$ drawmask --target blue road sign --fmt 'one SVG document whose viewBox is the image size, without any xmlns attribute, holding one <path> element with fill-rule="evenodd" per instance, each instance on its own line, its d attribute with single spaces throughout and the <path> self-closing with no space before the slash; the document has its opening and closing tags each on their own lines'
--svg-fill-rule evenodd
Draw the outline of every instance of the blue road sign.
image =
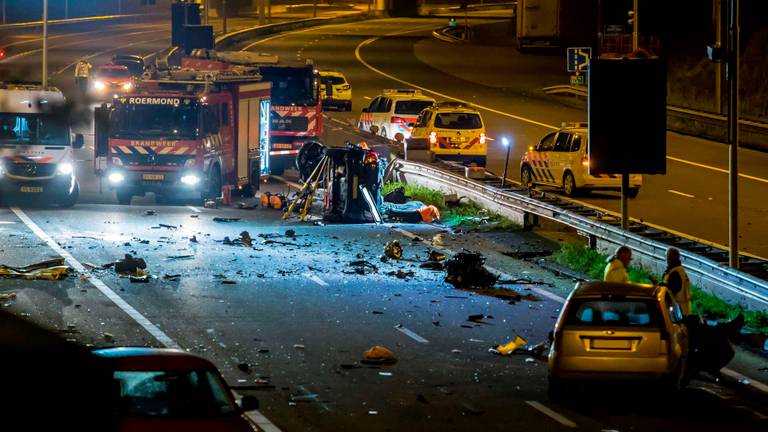
<svg viewBox="0 0 768 432">
<path fill-rule="evenodd" d="M 567 58 L 568 62 L 567 71 L 572 73 L 579 72 L 587 72 L 589 69 L 589 60 L 591 57 L 591 47 L 569 47 L 567 50 Z"/>
</svg>

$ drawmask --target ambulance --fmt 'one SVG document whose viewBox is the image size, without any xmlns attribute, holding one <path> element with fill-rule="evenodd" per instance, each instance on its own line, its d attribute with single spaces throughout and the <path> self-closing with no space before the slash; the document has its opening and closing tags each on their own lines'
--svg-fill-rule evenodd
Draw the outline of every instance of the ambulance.
<svg viewBox="0 0 768 432">
<path fill-rule="evenodd" d="M 43 88 L 40 84 L 26 83 L 0 83 L 0 198 L 41 200 L 66 208 L 72 207 L 77 203 L 80 191 L 73 156 L 73 149 L 83 148 L 84 139 L 82 134 L 72 134 L 69 124 L 65 107 L 66 101 L 62 92 L 54 87 Z"/>
<path fill-rule="evenodd" d="M 522 185 L 540 185 L 553 186 L 562 189 L 566 196 L 576 196 L 580 191 L 595 190 L 621 190 L 621 176 L 604 174 L 596 175 L 591 175 L 589 171 L 589 160 L 587 146 L 588 123 L 563 123 L 561 128 L 544 136 L 537 145 L 530 147 L 522 157 L 520 165 L 521 181 Z M 630 175 L 628 196 L 633 199 L 638 195 L 642 182 L 642 174 Z"/>
</svg>

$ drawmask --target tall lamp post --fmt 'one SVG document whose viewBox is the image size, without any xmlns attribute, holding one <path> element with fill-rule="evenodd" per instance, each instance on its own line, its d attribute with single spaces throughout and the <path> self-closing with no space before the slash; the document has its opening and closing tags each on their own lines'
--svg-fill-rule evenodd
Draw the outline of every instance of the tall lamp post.
<svg viewBox="0 0 768 432">
<path fill-rule="evenodd" d="M 510 145 L 509 139 L 506 137 L 502 137 L 502 143 L 506 148 L 506 156 L 505 160 L 504 171 L 501 184 L 501 188 L 504 188 L 506 181 L 507 176 L 509 159 L 510 151 L 511 146 Z"/>
</svg>

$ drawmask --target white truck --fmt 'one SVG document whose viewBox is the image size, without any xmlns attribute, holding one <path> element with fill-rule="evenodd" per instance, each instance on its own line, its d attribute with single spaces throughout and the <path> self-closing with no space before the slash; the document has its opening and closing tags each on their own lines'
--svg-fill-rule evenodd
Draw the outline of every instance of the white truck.
<svg viewBox="0 0 768 432">
<path fill-rule="evenodd" d="M 72 135 L 65 108 L 66 101 L 62 92 L 54 87 L 42 88 L 39 84 L 25 83 L 0 83 L 0 199 L 9 200 L 20 199 L 24 201 L 31 199 L 70 208 L 75 205 L 79 197 L 79 186 L 76 176 L 72 149 L 81 149 L 85 141 L 82 134 Z"/>
</svg>

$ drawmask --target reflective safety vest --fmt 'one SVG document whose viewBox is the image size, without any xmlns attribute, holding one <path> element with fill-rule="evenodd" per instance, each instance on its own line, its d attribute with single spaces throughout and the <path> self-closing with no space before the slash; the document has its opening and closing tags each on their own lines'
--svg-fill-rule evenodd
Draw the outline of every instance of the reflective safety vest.
<svg viewBox="0 0 768 432">
<path fill-rule="evenodd" d="M 690 281 L 683 267 L 684 266 L 676 266 L 668 271 L 664 276 L 663 281 L 666 286 L 668 282 L 670 274 L 677 272 L 681 280 L 681 289 L 674 296 L 675 301 L 679 304 L 681 310 L 684 315 L 689 315 L 691 311 L 691 304 Z"/>
<path fill-rule="evenodd" d="M 620 259 L 612 259 L 607 265 L 604 273 L 603 280 L 607 282 L 629 283 L 629 277 L 627 271 Z"/>
</svg>

